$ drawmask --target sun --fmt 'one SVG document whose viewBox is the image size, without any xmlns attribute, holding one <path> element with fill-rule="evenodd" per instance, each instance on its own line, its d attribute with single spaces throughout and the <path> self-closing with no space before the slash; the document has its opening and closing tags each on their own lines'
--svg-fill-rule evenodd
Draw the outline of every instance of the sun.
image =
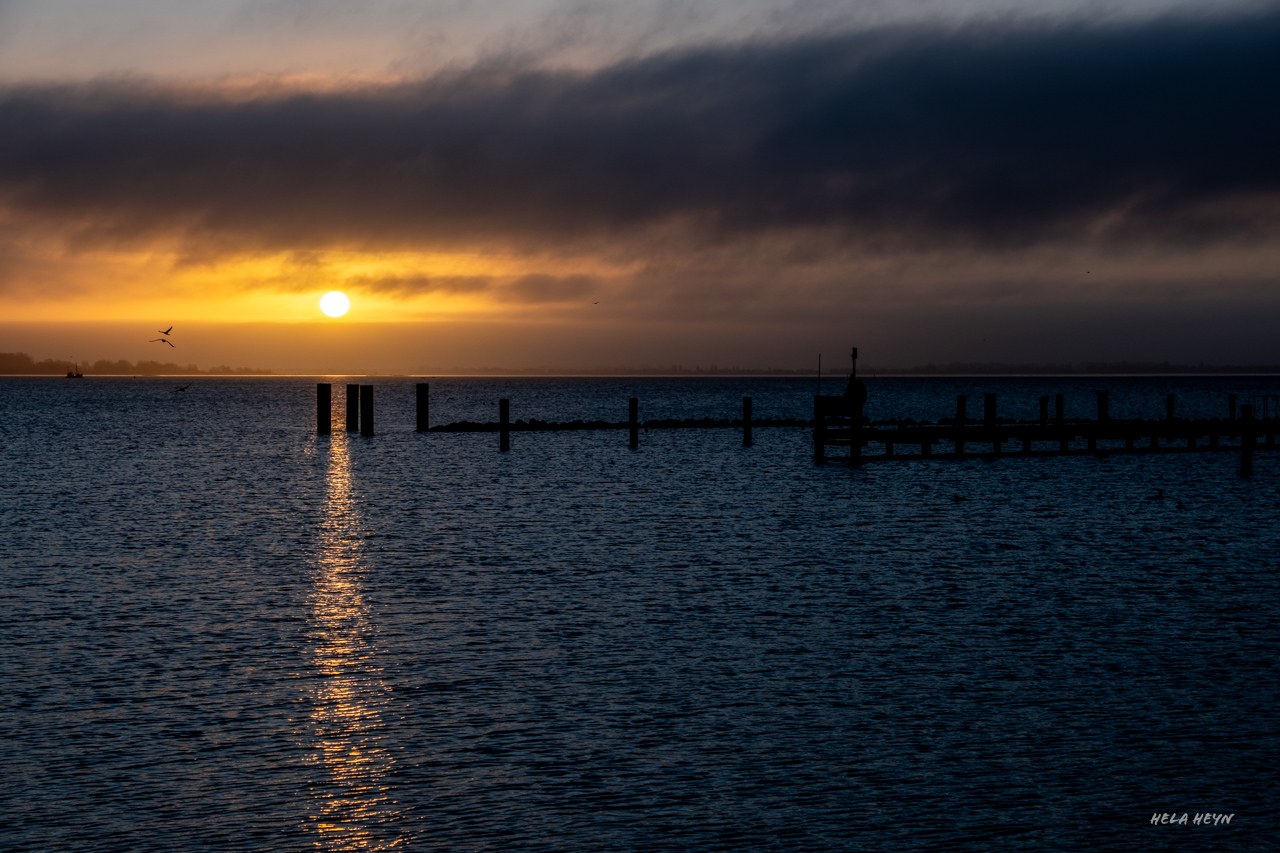
<svg viewBox="0 0 1280 853">
<path fill-rule="evenodd" d="M 323 296 L 320 300 L 320 307 L 323 313 L 331 317 L 339 317 L 347 313 L 350 307 L 350 301 L 346 295 L 338 291 L 331 291 Z"/>
</svg>

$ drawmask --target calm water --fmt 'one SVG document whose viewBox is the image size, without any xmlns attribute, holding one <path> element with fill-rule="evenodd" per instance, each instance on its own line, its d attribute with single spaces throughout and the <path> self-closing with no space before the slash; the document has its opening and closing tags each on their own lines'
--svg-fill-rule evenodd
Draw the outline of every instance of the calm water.
<svg viewBox="0 0 1280 853">
<path fill-rule="evenodd" d="M 1280 747 L 1276 658 L 1280 645 L 1280 455 L 1259 453 L 1254 478 L 1240 479 L 1234 453 L 814 467 L 806 430 L 760 428 L 748 450 L 733 431 L 654 431 L 629 451 L 624 432 L 516 434 L 506 455 L 494 435 L 414 434 L 410 380 L 377 381 L 378 436 L 314 436 L 314 379 L 284 379 L 187 379 L 0 379 L 0 849 L 32 850 L 820 851 L 824 850 L 1275 850 Z M 639 396 L 642 417 L 734 416 L 749 393 L 758 417 L 806 416 L 813 380 L 449 380 L 432 381 L 433 421 L 495 420 L 498 396 L 512 399 L 512 417 L 625 419 L 627 396 Z M 950 416 L 956 393 L 999 392 L 1002 416 L 1034 416 L 1039 394 L 1066 392 L 1069 417 L 1093 414 L 1093 388 L 1110 388 L 1114 417 L 1159 417 L 1172 391 L 1182 415 L 1225 415 L 1227 395 L 1280 394 L 1277 379 L 869 380 L 871 416 Z M 1152 812 L 1234 813 L 1230 826 L 1150 826 Z"/>
</svg>

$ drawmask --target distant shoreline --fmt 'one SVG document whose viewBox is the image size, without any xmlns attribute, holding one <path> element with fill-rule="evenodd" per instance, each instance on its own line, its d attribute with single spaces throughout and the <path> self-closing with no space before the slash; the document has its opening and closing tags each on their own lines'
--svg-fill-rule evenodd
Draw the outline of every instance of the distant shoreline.
<svg viewBox="0 0 1280 853">
<path fill-rule="evenodd" d="M 817 369 L 696 367 L 673 365 L 665 367 L 619 367 L 588 369 L 570 369 L 547 366 L 519 369 L 503 367 L 472 367 L 428 368 L 411 371 L 387 371 L 331 373 L 307 371 L 297 372 L 220 365 L 204 370 L 193 364 L 99 360 L 92 362 L 57 359 L 34 360 L 28 353 L 0 353 L 0 376 L 64 376 L 73 366 L 86 376 L 154 377 L 335 376 L 407 377 L 562 377 L 666 377 L 818 378 Z M 1119 377 L 1159 376 L 1280 376 L 1280 365 L 1196 365 L 1123 361 L 1103 362 L 1024 364 L 991 362 L 979 363 L 931 363 L 907 368 L 864 366 L 857 371 L 863 378 L 1032 377 L 1112 376 Z M 837 367 L 822 371 L 822 378 L 835 379 L 848 375 L 844 369 Z"/>
</svg>

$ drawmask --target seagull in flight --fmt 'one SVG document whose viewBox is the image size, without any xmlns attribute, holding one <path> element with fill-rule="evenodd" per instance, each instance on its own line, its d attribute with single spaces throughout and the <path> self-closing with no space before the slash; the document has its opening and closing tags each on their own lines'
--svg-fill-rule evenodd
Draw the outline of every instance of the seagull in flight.
<svg viewBox="0 0 1280 853">
<path fill-rule="evenodd" d="M 167 336 L 172 330 L 173 326 L 171 325 L 168 329 L 160 331 L 159 333 Z"/>
<path fill-rule="evenodd" d="M 177 348 L 166 338 L 161 338 L 157 339 L 151 339 L 147 342 L 162 342 L 168 344 L 172 348 Z"/>
</svg>

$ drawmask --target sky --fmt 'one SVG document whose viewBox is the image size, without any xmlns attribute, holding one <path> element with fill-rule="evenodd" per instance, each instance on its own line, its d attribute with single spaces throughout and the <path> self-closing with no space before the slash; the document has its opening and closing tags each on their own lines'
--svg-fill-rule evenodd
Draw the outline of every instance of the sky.
<svg viewBox="0 0 1280 853">
<path fill-rule="evenodd" d="M 304 372 L 426 372 L 472 367 L 807 367 L 859 347 L 862 364 L 885 367 L 950 362 L 1166 361 L 1280 364 L 1280 4 L 1132 2 L 655 0 L 207 0 L 199 5 L 142 0 L 0 0 L 0 349 L 46 358 L 147 358 Z M 322 315 L 318 298 L 332 289 L 348 294 L 353 308 L 340 319 Z M 175 349 L 148 340 L 172 324 Z"/>
</svg>

